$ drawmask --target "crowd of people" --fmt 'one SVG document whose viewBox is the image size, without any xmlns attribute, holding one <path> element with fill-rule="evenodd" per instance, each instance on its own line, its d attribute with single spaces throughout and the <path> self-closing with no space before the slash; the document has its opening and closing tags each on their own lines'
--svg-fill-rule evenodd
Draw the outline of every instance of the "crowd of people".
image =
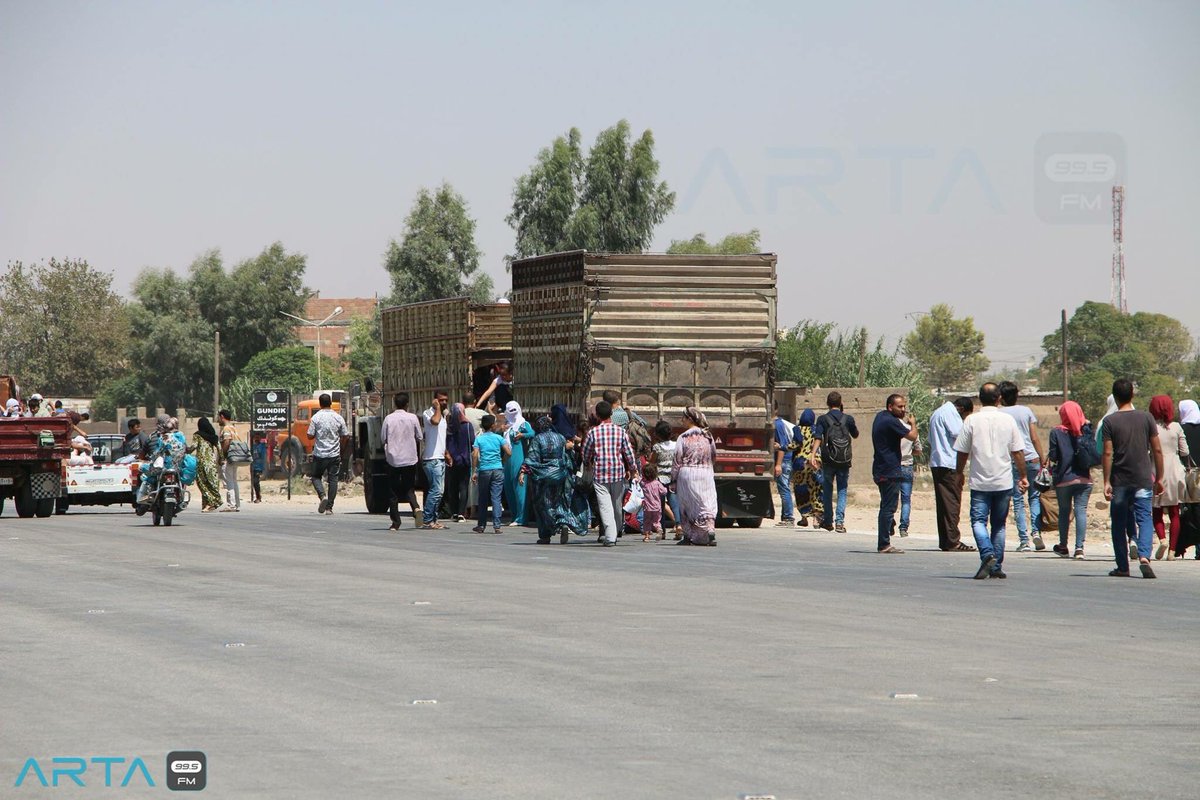
<svg viewBox="0 0 1200 800">
<path fill-rule="evenodd" d="M 1194 399 L 1176 403 L 1166 394 L 1151 398 L 1148 412 L 1134 410 L 1132 382 L 1116 380 L 1105 416 L 1093 427 L 1076 401 L 1065 401 L 1058 410 L 1060 424 L 1051 430 L 1048 443 L 1040 440 L 1035 412 L 1020 402 L 1019 386 L 1011 382 L 986 383 L 979 390 L 977 411 L 974 398 L 962 397 L 944 402 L 931 416 L 928 427 L 929 466 L 934 489 L 939 548 L 947 552 L 977 552 L 981 562 L 976 578 L 1006 578 L 1003 568 L 1007 519 L 1012 510 L 1018 534 L 1017 552 L 1046 550 L 1044 536 L 1053 524 L 1059 536 L 1051 551 L 1062 557 L 1084 558 L 1089 507 L 1096 471 L 1101 472 L 1105 499 L 1109 502 L 1116 567 L 1109 575 L 1129 576 L 1131 560 L 1136 560 L 1143 577 L 1154 578 L 1151 560 L 1174 559 L 1200 544 L 1200 473 L 1192 456 L 1200 445 L 1200 409 Z M 820 417 L 807 408 L 794 425 L 777 414 L 774 431 L 775 475 L 783 505 L 779 526 L 812 525 L 844 533 L 845 496 L 854 440 L 860 436 L 856 420 L 844 412 L 839 392 L 827 395 L 828 411 Z M 903 553 L 892 538 L 908 536 L 915 457 L 924 451 L 905 396 L 893 393 L 872 423 L 872 478 L 878 489 L 877 551 L 886 554 Z M 975 546 L 964 542 L 959 528 L 964 487 L 969 489 L 969 518 Z"/>
<path fill-rule="evenodd" d="M 686 409 L 679 437 L 665 420 L 651 427 L 635 413 L 623 407 L 618 393 L 606 391 L 586 420 L 575 423 L 564 405 L 557 405 L 529 421 L 518 401 L 508 399 L 501 413 L 487 413 L 470 393 L 451 406 L 446 391 L 437 391 L 431 406 L 418 415 L 409 411 L 410 396 L 402 392 L 394 396 L 395 409 L 384 419 L 381 434 L 389 469 L 391 531 L 401 528 L 400 505 L 416 506 L 414 489 L 419 473 L 427 486 L 419 529 L 442 529 L 439 511 L 444 499 L 448 517 L 461 522 L 471 512 L 470 496 L 475 495 L 475 533 L 501 533 L 505 510 L 512 526 L 536 527 L 539 544 L 561 543 L 598 528 L 598 542 L 611 547 L 628 528 L 641 532 L 644 540 L 667 538 L 669 526 L 677 544 L 711 546 L 716 544 L 717 499 L 713 466 L 717 448 L 703 413 L 693 407 Z M 509 383 L 500 380 L 490 387 L 491 396 L 507 394 Z"/>
</svg>

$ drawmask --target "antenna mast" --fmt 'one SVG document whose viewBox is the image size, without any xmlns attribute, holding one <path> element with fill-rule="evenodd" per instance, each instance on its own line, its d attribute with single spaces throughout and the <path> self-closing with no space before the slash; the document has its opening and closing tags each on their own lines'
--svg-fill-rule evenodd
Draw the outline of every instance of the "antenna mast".
<svg viewBox="0 0 1200 800">
<path fill-rule="evenodd" d="M 1112 188 L 1113 234 L 1113 254 L 1112 259 L 1110 301 L 1114 308 L 1124 314 L 1128 313 L 1123 237 L 1125 187 L 1121 184 Z"/>
</svg>

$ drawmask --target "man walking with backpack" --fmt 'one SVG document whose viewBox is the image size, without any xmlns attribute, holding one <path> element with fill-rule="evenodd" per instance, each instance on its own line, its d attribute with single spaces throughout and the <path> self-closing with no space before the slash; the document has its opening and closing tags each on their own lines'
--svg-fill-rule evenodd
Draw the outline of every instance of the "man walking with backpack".
<svg viewBox="0 0 1200 800">
<path fill-rule="evenodd" d="M 829 411 L 818 419 L 814 427 L 814 455 L 822 471 L 823 518 L 820 526 L 826 530 L 835 530 L 840 533 L 847 532 L 844 523 L 848 479 L 852 461 L 852 439 L 858 438 L 859 432 L 854 417 L 844 413 L 843 401 L 839 392 L 833 391 L 827 395 L 827 404 Z M 835 480 L 837 485 L 837 496 L 836 515 L 832 503 L 832 493 Z"/>
</svg>

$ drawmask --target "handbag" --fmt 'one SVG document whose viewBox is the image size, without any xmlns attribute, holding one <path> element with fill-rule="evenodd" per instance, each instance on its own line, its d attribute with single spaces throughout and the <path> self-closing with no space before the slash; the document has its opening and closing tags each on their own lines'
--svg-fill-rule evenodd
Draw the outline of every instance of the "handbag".
<svg viewBox="0 0 1200 800">
<path fill-rule="evenodd" d="M 1046 492 L 1053 488 L 1053 477 L 1049 469 L 1043 466 L 1039 470 L 1032 483 L 1039 491 Z"/>
<path fill-rule="evenodd" d="M 1186 503 L 1200 503 L 1200 466 L 1197 466 L 1193 458 L 1189 455 L 1189 464 L 1185 478 L 1185 488 L 1184 499 Z"/>
</svg>

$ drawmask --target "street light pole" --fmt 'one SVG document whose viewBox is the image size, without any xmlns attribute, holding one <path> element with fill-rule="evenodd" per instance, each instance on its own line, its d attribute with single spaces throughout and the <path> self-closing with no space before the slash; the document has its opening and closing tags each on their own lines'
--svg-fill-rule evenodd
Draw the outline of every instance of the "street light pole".
<svg viewBox="0 0 1200 800">
<path fill-rule="evenodd" d="M 308 326 L 316 327 L 317 336 L 317 343 L 315 351 L 317 365 L 318 381 L 318 393 L 323 389 L 322 382 L 321 359 L 321 328 L 327 324 L 332 318 L 342 313 L 344 309 L 338 305 L 329 315 L 319 322 L 314 322 L 286 312 L 279 312 L 283 315 L 296 320 Z"/>
</svg>

